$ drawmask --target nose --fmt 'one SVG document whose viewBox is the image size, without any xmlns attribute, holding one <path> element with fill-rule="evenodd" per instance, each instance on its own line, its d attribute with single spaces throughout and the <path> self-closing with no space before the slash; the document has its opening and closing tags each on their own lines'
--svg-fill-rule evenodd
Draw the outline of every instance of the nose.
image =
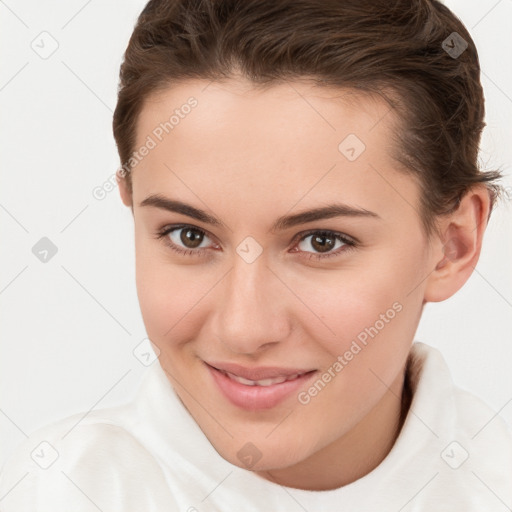
<svg viewBox="0 0 512 512">
<path fill-rule="evenodd" d="M 255 354 L 286 339 L 292 327 L 288 308 L 290 304 L 290 293 L 269 267 L 265 258 L 261 257 L 250 264 L 235 255 L 232 269 L 223 280 L 219 294 L 215 297 L 218 301 L 214 307 L 214 331 L 225 347 L 234 353 L 241 354 Z"/>
</svg>

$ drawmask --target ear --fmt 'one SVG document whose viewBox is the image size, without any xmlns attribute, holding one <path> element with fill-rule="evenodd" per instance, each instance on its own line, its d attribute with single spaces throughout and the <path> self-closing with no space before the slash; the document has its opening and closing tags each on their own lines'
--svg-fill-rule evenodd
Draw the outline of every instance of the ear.
<svg viewBox="0 0 512 512">
<path fill-rule="evenodd" d="M 462 198 L 456 211 L 443 217 L 440 224 L 441 239 L 436 236 L 433 253 L 433 263 L 434 269 L 427 279 L 424 298 L 424 302 L 437 302 L 445 300 L 457 292 L 470 277 L 478 261 L 480 255 L 484 233 L 488 223 L 491 203 L 489 192 L 485 185 L 480 184 L 471 188 Z"/>
<path fill-rule="evenodd" d="M 128 185 L 126 176 L 127 174 L 124 168 L 116 170 L 116 179 L 118 183 L 119 190 L 122 202 L 126 206 L 131 207 L 133 213 L 133 205 L 132 194 L 130 189 Z"/>
</svg>

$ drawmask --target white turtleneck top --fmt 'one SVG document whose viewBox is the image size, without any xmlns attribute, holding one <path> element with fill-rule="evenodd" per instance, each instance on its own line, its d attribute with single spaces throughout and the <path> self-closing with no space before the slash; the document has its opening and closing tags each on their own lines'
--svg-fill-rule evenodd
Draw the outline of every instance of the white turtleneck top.
<svg viewBox="0 0 512 512">
<path fill-rule="evenodd" d="M 411 349 L 407 374 L 412 390 L 412 402 L 402 429 L 391 451 L 374 470 L 352 483 L 337 489 L 325 491 L 309 491 L 281 486 L 228 462 L 219 455 L 179 399 L 157 360 L 149 367 L 133 400 L 125 405 L 70 416 L 38 429 L 18 447 L 5 463 L 0 474 L 0 512 L 175 512 L 242 511 L 247 512 L 417 512 L 421 511 L 450 512 L 504 512 L 512 509 L 512 431 L 502 418 L 476 396 L 455 386 L 441 353 L 427 344 L 414 342 Z"/>
</svg>

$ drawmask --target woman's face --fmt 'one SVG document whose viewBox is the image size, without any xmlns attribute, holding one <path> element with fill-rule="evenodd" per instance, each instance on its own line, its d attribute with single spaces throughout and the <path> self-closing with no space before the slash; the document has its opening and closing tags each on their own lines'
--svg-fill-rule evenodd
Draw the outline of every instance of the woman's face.
<svg viewBox="0 0 512 512">
<path fill-rule="evenodd" d="M 259 91 L 243 80 L 223 82 L 189 81 L 159 93 L 146 102 L 138 120 L 136 148 L 141 156 L 132 174 L 136 249 L 136 279 L 141 310 L 148 336 L 160 352 L 159 359 L 178 395 L 216 450 L 231 463 L 288 481 L 287 476 L 342 452 L 349 461 L 355 442 L 360 456 L 366 442 L 371 450 L 389 449 L 397 427 L 404 366 L 424 304 L 425 278 L 436 266 L 419 218 L 419 188 L 411 177 L 399 172 L 390 157 L 391 123 L 395 116 L 383 100 L 352 94 L 347 102 L 346 93 L 293 81 Z M 237 382 L 222 372 L 223 368 L 246 379 Z"/>
</svg>

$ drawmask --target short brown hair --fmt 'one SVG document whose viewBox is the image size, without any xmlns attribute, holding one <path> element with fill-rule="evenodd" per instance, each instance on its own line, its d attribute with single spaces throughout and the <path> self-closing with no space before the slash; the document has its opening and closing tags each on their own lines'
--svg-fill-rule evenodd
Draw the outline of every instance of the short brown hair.
<svg viewBox="0 0 512 512">
<path fill-rule="evenodd" d="M 333 86 L 382 96 L 399 114 L 400 126 L 392 135 L 395 161 L 416 178 L 421 188 L 421 215 L 427 234 L 435 227 L 435 217 L 454 210 L 462 197 L 473 184 L 486 182 L 493 206 L 500 187 L 492 182 L 502 177 L 498 170 L 482 172 L 477 161 L 485 110 L 478 55 L 473 41 L 463 23 L 445 6 L 437 0 L 272 0 L 150 0 L 139 17 L 121 64 L 118 98 L 113 120 L 113 130 L 122 164 L 128 162 L 134 149 L 137 122 L 144 100 L 151 94 L 185 79 L 224 80 L 240 72 L 258 86 L 268 86 L 283 81 L 311 79 L 319 85 Z M 453 37 L 466 49 L 456 56 L 446 51 L 455 45 Z M 131 172 L 126 175 L 128 187 L 132 192 Z"/>
</svg>

